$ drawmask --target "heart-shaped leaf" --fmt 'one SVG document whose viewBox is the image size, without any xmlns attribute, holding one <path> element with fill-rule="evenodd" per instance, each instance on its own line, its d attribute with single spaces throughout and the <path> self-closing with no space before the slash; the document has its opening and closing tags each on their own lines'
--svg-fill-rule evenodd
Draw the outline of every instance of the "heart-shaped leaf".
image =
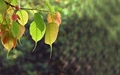
<svg viewBox="0 0 120 75">
<path fill-rule="evenodd" d="M 13 47 L 14 45 L 12 37 L 11 39 L 9 33 L 8 32 L 6 33 L 5 34 L 1 36 L 1 40 L 2 44 L 8 51 L 9 52 Z"/>
<path fill-rule="evenodd" d="M 57 37 L 59 29 L 57 24 L 53 22 L 51 23 L 50 23 L 47 25 L 45 37 L 45 43 L 51 45 L 54 43 Z"/>
<path fill-rule="evenodd" d="M 22 25 L 24 26 L 28 21 L 28 13 L 24 10 L 19 10 L 19 12 L 18 10 L 16 14 L 19 16 L 18 22 Z"/>
<path fill-rule="evenodd" d="M 52 51 L 52 45 L 55 41 L 57 38 L 58 33 L 59 29 L 58 25 L 56 23 L 52 22 L 53 23 L 50 23 L 47 25 L 45 37 L 45 43 L 50 45 L 51 50 L 50 51 L 50 57 L 51 59 Z"/>
<path fill-rule="evenodd" d="M 41 40 L 45 33 L 46 29 L 46 25 L 44 23 L 44 30 L 42 31 L 39 30 L 34 20 L 30 25 L 30 34 L 32 37 L 32 38 L 36 43 L 40 40 Z"/>
</svg>

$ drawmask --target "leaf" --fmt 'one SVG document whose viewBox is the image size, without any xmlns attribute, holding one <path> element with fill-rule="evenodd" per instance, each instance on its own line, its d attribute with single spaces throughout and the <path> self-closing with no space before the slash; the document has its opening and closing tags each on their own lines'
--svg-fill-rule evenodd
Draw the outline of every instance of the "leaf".
<svg viewBox="0 0 120 75">
<path fill-rule="evenodd" d="M 12 15 L 14 13 L 14 9 L 10 6 L 9 7 L 7 10 L 7 14 Z"/>
<path fill-rule="evenodd" d="M 7 8 L 7 6 L 5 2 L 3 1 L 5 0 L 0 0 L 0 13 L 2 13 L 2 14 L 6 12 Z"/>
<path fill-rule="evenodd" d="M 50 23 L 47 25 L 45 37 L 45 43 L 48 44 L 49 44 L 51 49 L 50 50 L 50 57 L 51 59 L 52 51 L 52 45 L 55 41 L 57 38 L 58 33 L 59 29 L 58 25 L 56 23 L 52 22 L 53 23 Z"/>
<path fill-rule="evenodd" d="M 54 43 L 57 37 L 59 29 L 57 24 L 53 22 L 51 23 L 50 23 L 47 25 L 45 37 L 45 43 L 51 45 Z"/>
<path fill-rule="evenodd" d="M 10 38 L 6 44 L 1 43 L 3 44 L 3 45 L 8 51 L 9 52 L 13 47 L 14 46 L 12 38 L 11 40 Z"/>
<path fill-rule="evenodd" d="M 49 13 L 47 17 L 47 22 L 50 23 L 55 21 L 54 18 L 55 17 L 51 15 L 53 14 Z"/>
<path fill-rule="evenodd" d="M 54 22 L 55 23 L 59 26 L 60 26 L 61 22 L 61 16 L 59 12 L 55 12 L 55 14 L 53 14 L 53 17 L 51 13 L 48 14 L 47 19 L 48 23 Z"/>
<path fill-rule="evenodd" d="M 4 31 L 0 31 L 0 35 L 1 37 L 4 33 Z"/>
<path fill-rule="evenodd" d="M 30 34 L 32 37 L 32 38 L 36 43 L 40 40 L 41 40 L 45 33 L 46 29 L 46 25 L 44 23 L 44 30 L 42 31 L 39 30 L 34 20 L 30 25 Z"/>
<path fill-rule="evenodd" d="M 11 3 L 12 0 L 3 0 L 10 3 Z"/>
<path fill-rule="evenodd" d="M 21 25 L 19 25 L 20 29 L 20 33 L 17 37 L 17 39 L 21 39 L 19 38 L 24 34 L 25 30 L 25 27 Z"/>
<path fill-rule="evenodd" d="M 41 15 L 37 13 L 35 13 L 34 16 L 34 20 L 38 29 L 41 31 L 45 30 L 44 29 L 44 21 L 42 15 Z"/>
<path fill-rule="evenodd" d="M 15 6 L 18 5 L 18 0 L 11 0 L 11 4 Z"/>
<path fill-rule="evenodd" d="M 13 48 L 15 48 L 17 44 L 17 38 L 14 38 L 13 41 Z"/>
<path fill-rule="evenodd" d="M 55 12 L 54 19 L 55 19 L 55 23 L 57 23 L 58 27 L 61 23 L 61 14 L 59 12 Z"/>
<path fill-rule="evenodd" d="M 19 36 L 21 32 L 19 24 L 16 22 L 12 22 L 12 26 L 11 30 L 14 37 L 15 37 Z"/>
<path fill-rule="evenodd" d="M 14 45 L 13 40 L 14 39 L 10 38 L 9 33 L 7 33 L 3 35 L 2 34 L 1 39 L 2 44 L 8 51 L 8 52 L 12 49 Z"/>
<path fill-rule="evenodd" d="M 19 16 L 20 20 L 19 18 L 18 21 L 20 24 L 24 26 L 28 21 L 28 13 L 24 10 L 19 10 L 19 12 L 18 10 L 16 14 Z"/>
</svg>

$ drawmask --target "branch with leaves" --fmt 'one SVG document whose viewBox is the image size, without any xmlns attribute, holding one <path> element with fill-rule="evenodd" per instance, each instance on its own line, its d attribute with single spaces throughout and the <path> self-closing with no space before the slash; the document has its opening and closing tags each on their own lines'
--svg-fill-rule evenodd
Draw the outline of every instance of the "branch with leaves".
<svg viewBox="0 0 120 75">
<path fill-rule="evenodd" d="M 25 10 L 36 10 L 39 12 L 34 13 L 34 19 L 31 23 L 29 28 L 29 32 L 32 37 L 32 38 L 35 42 L 35 47 L 37 46 L 37 42 L 41 40 L 44 36 L 45 34 L 45 43 L 50 45 L 51 50 L 50 54 L 50 58 L 51 58 L 52 52 L 52 45 L 55 41 L 57 37 L 59 29 L 59 27 L 61 23 L 61 17 L 60 13 L 56 11 L 57 12 L 55 12 L 53 7 L 50 4 L 48 0 L 46 0 L 46 6 L 48 6 L 49 10 L 41 10 L 30 8 L 25 8 L 19 7 L 19 5 L 16 6 L 16 5 L 11 4 L 11 1 L 7 0 L 9 1 L 0 0 L 0 7 L 3 7 L 1 8 L 0 9 L 0 35 L 2 44 L 5 48 L 6 49 L 8 50 L 8 54 L 9 53 L 11 49 L 15 48 L 17 45 L 17 43 L 24 33 L 26 28 L 25 27 L 26 23 L 27 24 L 29 17 L 27 16 L 29 16 L 27 11 Z M 40 11 L 49 12 L 47 19 L 47 23 L 44 22 L 44 17 L 40 14 L 39 13 Z M 35 49 L 34 47 L 33 51 Z"/>
</svg>

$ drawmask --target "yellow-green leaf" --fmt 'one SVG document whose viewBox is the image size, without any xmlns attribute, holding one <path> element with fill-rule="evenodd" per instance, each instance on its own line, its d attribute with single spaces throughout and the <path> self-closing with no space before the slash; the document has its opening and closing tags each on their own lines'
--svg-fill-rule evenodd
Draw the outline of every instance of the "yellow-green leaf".
<svg viewBox="0 0 120 75">
<path fill-rule="evenodd" d="M 45 37 L 45 43 L 51 45 L 54 43 L 57 37 L 59 29 L 57 24 L 53 22 L 51 23 L 50 23 L 47 25 Z"/>
<path fill-rule="evenodd" d="M 57 24 L 53 22 L 51 23 L 50 23 L 47 25 L 45 37 L 45 43 L 51 46 L 49 47 L 51 48 L 50 51 L 50 57 L 51 59 L 52 51 L 52 45 L 55 41 L 57 39 L 59 28 Z"/>
<path fill-rule="evenodd" d="M 32 37 L 32 38 L 36 43 L 40 40 L 41 40 L 45 33 L 46 29 L 46 25 L 44 23 L 44 30 L 42 31 L 40 31 L 36 25 L 35 21 L 33 21 L 30 25 L 30 34 Z"/>
<path fill-rule="evenodd" d="M 11 4 L 15 6 L 18 5 L 18 0 L 11 0 Z"/>
<path fill-rule="evenodd" d="M 18 10 L 16 14 L 19 16 L 18 22 L 22 25 L 24 26 L 28 21 L 28 13 L 24 10 L 19 10 L 19 12 Z"/>
</svg>

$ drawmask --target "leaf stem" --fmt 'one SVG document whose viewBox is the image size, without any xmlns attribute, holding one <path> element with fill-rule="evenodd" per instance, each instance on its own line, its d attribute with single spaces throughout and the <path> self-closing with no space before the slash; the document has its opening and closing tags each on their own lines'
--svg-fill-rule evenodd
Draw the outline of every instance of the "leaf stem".
<svg viewBox="0 0 120 75">
<path fill-rule="evenodd" d="M 35 45 L 32 51 L 32 52 L 36 49 L 37 45 L 37 42 L 35 42 Z"/>
<path fill-rule="evenodd" d="M 8 60 L 9 51 L 7 53 L 7 58 Z"/>
<path fill-rule="evenodd" d="M 50 45 L 50 60 L 52 56 L 52 45 Z"/>
</svg>

